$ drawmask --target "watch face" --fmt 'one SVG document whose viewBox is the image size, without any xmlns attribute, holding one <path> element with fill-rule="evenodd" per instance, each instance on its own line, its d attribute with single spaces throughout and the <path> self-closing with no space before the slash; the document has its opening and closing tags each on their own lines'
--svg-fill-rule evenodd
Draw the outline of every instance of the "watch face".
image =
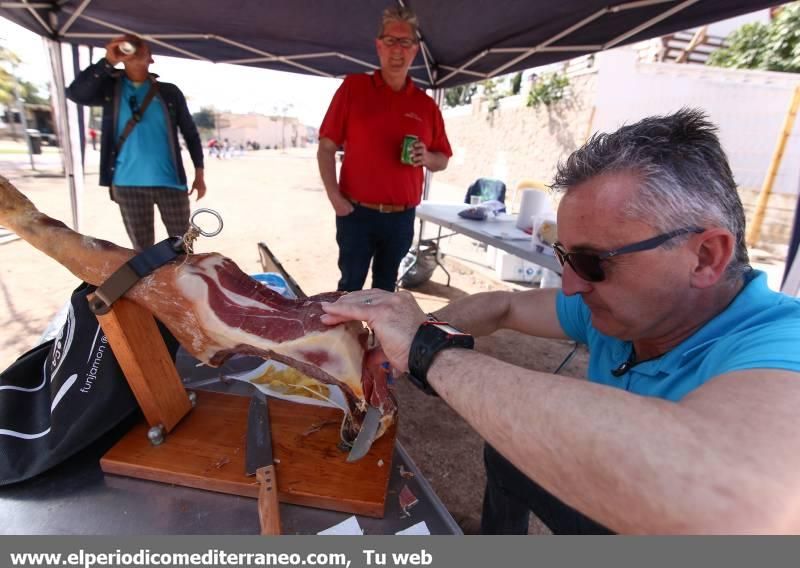
<svg viewBox="0 0 800 568">
<path fill-rule="evenodd" d="M 446 323 L 440 322 L 431 324 L 433 325 L 450 335 L 466 335 L 465 333 L 457 329 Z"/>
</svg>

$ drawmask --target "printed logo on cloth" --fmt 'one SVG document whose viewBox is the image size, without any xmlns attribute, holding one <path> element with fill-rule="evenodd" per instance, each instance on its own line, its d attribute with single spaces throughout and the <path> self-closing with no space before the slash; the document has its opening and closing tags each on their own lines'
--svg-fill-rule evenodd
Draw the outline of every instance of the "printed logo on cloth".
<svg viewBox="0 0 800 568">
<path fill-rule="evenodd" d="M 66 320 L 55 339 L 50 359 L 50 370 L 51 376 L 57 374 L 64 359 L 64 355 L 69 351 L 72 345 L 75 332 L 75 312 L 72 304 L 70 304 Z"/>
</svg>

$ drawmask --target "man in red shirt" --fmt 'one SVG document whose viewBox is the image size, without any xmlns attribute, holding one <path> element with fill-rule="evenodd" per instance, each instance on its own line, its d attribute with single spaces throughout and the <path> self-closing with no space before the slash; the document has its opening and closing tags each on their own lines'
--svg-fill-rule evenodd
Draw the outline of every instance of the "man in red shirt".
<svg viewBox="0 0 800 568">
<path fill-rule="evenodd" d="M 409 9 L 395 7 L 385 9 L 376 45 L 381 68 L 372 74 L 348 75 L 335 95 L 320 128 L 320 141 L 317 157 L 323 183 L 336 215 L 340 276 L 338 290 L 351 291 L 362 289 L 372 260 L 372 287 L 393 291 L 400 262 L 411 246 L 414 232 L 415 207 L 420 203 L 423 180 L 423 167 L 435 172 L 445 169 L 452 153 L 440 111 L 433 99 L 416 87 L 408 76 L 408 70 L 419 49 L 416 17 Z M 406 165 L 399 160 L 405 135 L 414 135 L 418 139 L 412 150 L 413 165 Z M 344 146 L 345 154 L 339 181 L 336 176 L 335 153 L 339 146 Z"/>
</svg>

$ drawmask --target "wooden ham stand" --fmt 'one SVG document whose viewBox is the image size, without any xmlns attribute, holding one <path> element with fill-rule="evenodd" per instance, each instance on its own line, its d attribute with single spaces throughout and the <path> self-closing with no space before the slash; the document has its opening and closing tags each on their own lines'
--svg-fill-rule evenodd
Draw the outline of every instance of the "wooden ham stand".
<svg viewBox="0 0 800 568">
<path fill-rule="evenodd" d="M 213 392 L 187 393 L 152 315 L 131 301 L 121 298 L 105 314 L 96 316 L 102 328 L 144 415 L 144 421 L 138 424 L 105 454 L 100 462 L 103 472 L 249 497 L 257 498 L 258 486 L 256 479 L 245 475 L 245 448 L 249 397 Z M 383 518 L 396 432 L 395 426 L 374 443 L 368 455 L 352 465 L 345 462 L 347 454 L 337 449 L 342 414 L 338 409 L 290 402 L 268 396 L 272 439 L 277 472 L 279 500 L 284 502 Z"/>
</svg>

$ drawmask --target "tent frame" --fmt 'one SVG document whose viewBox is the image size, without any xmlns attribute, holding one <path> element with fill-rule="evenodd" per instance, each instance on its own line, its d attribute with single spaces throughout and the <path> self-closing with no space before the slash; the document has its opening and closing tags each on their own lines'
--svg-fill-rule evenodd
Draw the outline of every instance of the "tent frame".
<svg viewBox="0 0 800 568">
<path fill-rule="evenodd" d="M 231 38 L 209 33 L 147 34 L 83 14 L 93 0 L 83 0 L 77 8 L 65 6 L 61 9 L 71 16 L 56 30 L 55 23 L 46 23 L 37 10 L 52 9 L 52 4 L 22 0 L 17 2 L 0 2 L 0 8 L 26 10 L 40 25 L 44 34 L 56 41 L 74 41 L 84 39 L 110 39 L 121 34 L 133 34 L 173 52 L 178 57 L 217 63 L 248 65 L 279 62 L 294 67 L 301 73 L 333 78 L 337 77 L 317 67 L 302 62 L 307 59 L 338 58 L 346 60 L 367 71 L 376 70 L 376 64 L 336 51 L 329 51 L 291 55 L 283 55 L 271 53 Z M 484 80 L 500 75 L 508 69 L 539 53 L 568 53 L 583 54 L 596 52 L 612 48 L 658 23 L 697 3 L 702 0 L 686 0 L 616 36 L 603 44 L 551 45 L 564 39 L 604 16 L 666 4 L 673 4 L 676 0 L 636 0 L 602 8 L 534 46 L 495 48 L 484 49 L 461 66 L 438 65 L 423 34 L 419 31 L 420 49 L 428 79 L 415 79 L 425 88 L 435 89 L 454 77 L 459 76 L 465 82 Z M 173 44 L 178 40 L 199 40 L 219 42 L 252 53 L 254 57 L 213 60 Z M 470 68 L 494 54 L 519 54 L 512 59 L 486 72 L 480 72 Z M 70 32 L 70 28 L 79 18 L 110 30 L 106 33 L 92 33 Z M 405 0 L 397 0 L 398 5 L 405 6 Z M 445 72 L 440 78 L 438 68 Z"/>
</svg>

